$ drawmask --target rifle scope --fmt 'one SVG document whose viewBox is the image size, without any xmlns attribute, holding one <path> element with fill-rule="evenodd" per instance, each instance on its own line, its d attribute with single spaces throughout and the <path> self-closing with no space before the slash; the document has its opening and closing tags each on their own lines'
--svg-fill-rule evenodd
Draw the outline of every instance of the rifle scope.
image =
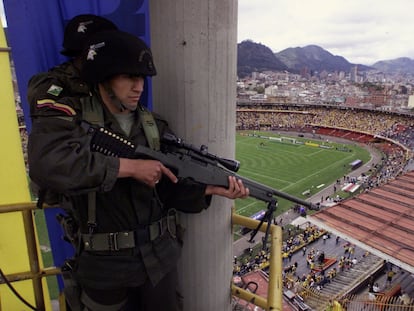
<svg viewBox="0 0 414 311">
<path fill-rule="evenodd" d="M 236 160 L 228 159 L 219 157 L 208 152 L 208 147 L 205 145 L 201 145 L 200 148 L 194 147 L 193 145 L 185 143 L 183 140 L 170 133 L 165 133 L 163 136 L 161 141 L 166 144 L 175 146 L 195 153 L 202 157 L 207 159 L 211 161 L 216 161 L 224 167 L 234 172 L 238 171 L 240 167 L 240 162 Z"/>
</svg>

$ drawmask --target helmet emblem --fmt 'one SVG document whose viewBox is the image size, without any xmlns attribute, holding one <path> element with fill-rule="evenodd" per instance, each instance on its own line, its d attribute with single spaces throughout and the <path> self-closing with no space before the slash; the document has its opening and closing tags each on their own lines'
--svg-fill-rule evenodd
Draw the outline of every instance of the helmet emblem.
<svg viewBox="0 0 414 311">
<path fill-rule="evenodd" d="M 100 48 L 105 46 L 105 42 L 101 42 L 90 46 L 87 55 L 87 60 L 94 60 L 94 58 L 97 54 L 97 52 L 96 50 Z"/>
<path fill-rule="evenodd" d="M 79 33 L 85 33 L 87 30 L 87 25 L 91 24 L 92 23 L 94 22 L 92 21 L 87 21 L 83 22 L 80 22 L 78 26 L 77 31 Z"/>
<path fill-rule="evenodd" d="M 152 60 L 151 52 L 149 50 L 145 49 L 146 50 L 141 51 L 138 58 L 139 62 L 146 62 L 146 65 L 149 70 L 154 70 L 154 66 Z"/>
<path fill-rule="evenodd" d="M 151 53 L 147 50 L 142 50 L 140 53 L 138 58 L 139 62 L 143 62 L 144 61 L 144 57 L 148 56 L 151 57 Z"/>
</svg>

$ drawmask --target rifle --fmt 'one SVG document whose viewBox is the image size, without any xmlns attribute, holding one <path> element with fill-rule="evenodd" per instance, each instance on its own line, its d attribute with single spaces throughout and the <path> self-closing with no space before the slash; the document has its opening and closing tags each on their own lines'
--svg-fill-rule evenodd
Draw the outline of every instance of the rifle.
<svg viewBox="0 0 414 311">
<path fill-rule="evenodd" d="M 208 153 L 208 147 L 204 145 L 198 148 L 186 143 L 181 139 L 170 133 L 165 133 L 161 139 L 161 150 L 157 151 L 145 146 L 141 145 L 136 146 L 124 138 L 102 127 L 92 125 L 86 121 L 82 121 L 81 125 L 91 137 L 91 150 L 99 152 L 109 156 L 132 158 L 144 158 L 157 160 L 173 171 L 178 178 L 190 178 L 200 183 L 217 186 L 228 187 L 228 176 L 234 176 L 238 179 L 242 180 L 243 184 L 249 189 L 250 196 L 257 199 L 268 203 L 268 209 L 265 215 L 261 220 L 260 224 L 252 234 L 251 241 L 266 219 L 270 225 L 272 219 L 272 215 L 277 206 L 277 200 L 275 196 L 309 207 L 310 209 L 314 208 L 313 204 L 304 200 L 272 188 L 236 174 L 240 166 L 239 162 L 235 160 L 227 159 Z"/>
</svg>

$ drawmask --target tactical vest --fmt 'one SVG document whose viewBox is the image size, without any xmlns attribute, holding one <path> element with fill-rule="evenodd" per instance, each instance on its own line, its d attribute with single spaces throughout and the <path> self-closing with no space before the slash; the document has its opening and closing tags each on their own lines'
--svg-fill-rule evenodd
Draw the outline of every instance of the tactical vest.
<svg viewBox="0 0 414 311">
<path fill-rule="evenodd" d="M 148 143 L 151 149 L 158 151 L 160 150 L 160 140 L 159 131 L 152 113 L 147 109 L 141 105 L 138 106 L 140 120 Z M 97 97 L 92 97 L 92 101 L 90 98 L 81 98 L 82 115 L 82 119 L 94 125 L 104 127 L 104 116 L 102 104 Z M 96 226 L 96 192 L 88 192 L 88 225 L 90 234 L 92 234 L 94 229 Z"/>
<path fill-rule="evenodd" d="M 138 106 L 139 112 L 139 116 L 146 138 L 151 149 L 158 151 L 160 150 L 160 137 L 159 133 L 158 128 L 153 115 L 148 109 L 141 105 Z M 102 105 L 95 96 L 90 100 L 85 98 L 81 99 L 82 115 L 82 119 L 94 125 L 104 127 L 104 117 Z"/>
</svg>

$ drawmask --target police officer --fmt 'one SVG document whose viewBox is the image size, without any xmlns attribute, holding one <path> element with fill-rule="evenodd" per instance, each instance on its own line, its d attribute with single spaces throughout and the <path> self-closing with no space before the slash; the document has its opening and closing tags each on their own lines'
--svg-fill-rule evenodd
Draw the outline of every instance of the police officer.
<svg viewBox="0 0 414 311">
<path fill-rule="evenodd" d="M 30 107 L 30 115 L 32 119 L 39 118 L 37 106 L 43 106 L 42 113 L 46 113 L 46 107 L 58 106 L 66 103 L 70 106 L 78 106 L 80 97 L 88 96 L 89 92 L 89 86 L 80 77 L 80 56 L 86 41 L 88 37 L 100 31 L 113 30 L 118 30 L 117 26 L 109 20 L 100 16 L 89 14 L 81 14 L 72 18 L 65 27 L 61 53 L 69 58 L 67 61 L 52 68 L 45 72 L 38 73 L 31 78 L 28 84 L 28 90 L 27 94 Z M 41 207 L 44 202 L 51 204 L 59 204 L 63 207 L 62 197 L 49 189 L 40 188 L 36 183 L 31 182 L 32 191 L 38 196 L 38 206 Z M 71 215 L 58 215 L 63 227 L 68 227 L 67 221 L 72 222 Z M 68 241 L 72 240 L 71 233 L 66 232 L 66 237 Z M 55 109 L 50 109 L 47 113 L 51 115 L 55 114 Z"/>
<path fill-rule="evenodd" d="M 79 123 L 84 119 L 100 124 L 110 131 L 127 138 L 135 144 L 150 146 L 158 131 L 160 136 L 170 131 L 167 122 L 157 115 L 149 114 L 139 103 L 146 77 L 155 75 L 156 71 L 151 52 L 144 42 L 133 35 L 120 31 L 97 32 L 88 42 L 89 47 L 82 55 L 81 76 L 90 85 L 91 95 L 80 99 L 80 105 L 71 105 L 70 101 L 47 106 L 37 105 L 35 113 L 40 117 L 34 119 L 28 145 L 30 176 L 38 184 L 64 194 L 71 203 L 80 225 L 81 239 L 74 274 L 82 289 L 81 300 L 85 310 L 142 310 L 178 310 L 176 287 L 177 275 L 176 265 L 180 252 L 180 243 L 177 238 L 177 228 L 176 212 L 197 213 L 209 207 L 211 195 L 220 195 L 231 199 L 247 197 L 249 192 L 240 180 L 229 177 L 229 188 L 201 184 L 188 179 L 179 179 L 159 161 L 143 159 L 116 158 L 91 150 L 91 137 Z M 143 116 L 151 118 L 156 129 L 148 130 L 148 125 L 143 120 Z"/>
<path fill-rule="evenodd" d="M 61 54 L 67 56 L 69 60 L 52 68 L 48 71 L 37 74 L 30 79 L 28 87 L 28 99 L 30 106 L 31 118 L 37 118 L 36 111 L 37 113 L 36 105 L 52 105 L 59 101 L 62 103 L 62 99 L 69 101 L 75 101 L 80 97 L 88 95 L 89 91 L 88 85 L 79 77 L 80 63 L 80 55 L 83 49 L 85 42 L 89 36 L 100 31 L 113 30 L 118 29 L 116 25 L 106 18 L 91 14 L 82 14 L 72 18 L 65 27 L 63 40 Z"/>
</svg>

